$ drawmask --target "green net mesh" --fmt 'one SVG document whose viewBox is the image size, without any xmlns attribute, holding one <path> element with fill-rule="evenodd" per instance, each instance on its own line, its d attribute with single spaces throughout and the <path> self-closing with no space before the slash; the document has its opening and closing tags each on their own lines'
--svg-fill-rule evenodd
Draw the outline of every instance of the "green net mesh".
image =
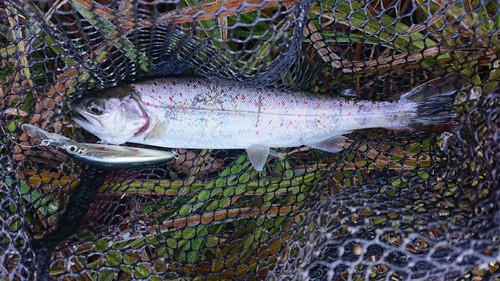
<svg viewBox="0 0 500 281">
<path fill-rule="evenodd" d="M 154 0 L 52 0 L 34 1 L 8 0 L 0 2 L 0 151 L 0 278 L 14 280 L 250 279 L 347 280 L 463 280 L 500 279 L 500 195 L 498 171 L 499 146 L 500 14 L 497 1 L 384 0 L 380 1 L 334 0 L 221 0 L 202 2 L 191 0 L 166 1 Z M 335 155 L 306 147 L 285 149 L 289 156 L 269 162 L 261 173 L 252 168 L 243 150 L 177 149 L 181 157 L 163 164 L 140 169 L 105 170 L 78 162 L 56 148 L 41 146 L 19 128 L 25 122 L 82 142 L 97 142 L 96 138 L 71 122 L 75 100 L 93 92 L 136 79 L 172 76 L 200 76 L 266 89 L 305 90 L 331 96 L 347 96 L 367 100 L 387 100 L 446 73 L 459 73 L 466 83 L 460 86 L 455 108 L 459 116 L 456 126 L 431 132 L 400 132 L 378 129 L 356 131 L 349 135 L 348 147 Z"/>
</svg>

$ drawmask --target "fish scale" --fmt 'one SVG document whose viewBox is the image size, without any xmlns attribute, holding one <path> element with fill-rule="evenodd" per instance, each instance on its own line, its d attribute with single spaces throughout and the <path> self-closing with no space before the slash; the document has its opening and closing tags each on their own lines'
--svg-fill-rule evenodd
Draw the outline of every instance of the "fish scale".
<svg viewBox="0 0 500 281">
<path fill-rule="evenodd" d="M 450 103 L 456 92 L 452 87 L 453 77 L 446 77 L 441 79 L 434 80 L 404 95 L 397 101 L 355 101 L 339 98 L 333 98 L 305 92 L 268 91 L 222 83 L 202 78 L 165 78 L 133 83 L 109 90 L 104 94 L 100 93 L 82 100 L 76 108 L 83 118 L 75 118 L 75 122 L 105 141 L 116 144 L 127 142 L 166 147 L 196 149 L 246 149 L 252 163 L 257 170 L 262 170 L 268 155 L 273 147 L 294 147 L 305 145 L 331 152 L 341 151 L 345 139 L 344 135 L 354 130 L 370 128 L 392 128 L 405 129 L 425 122 L 429 125 L 448 122 L 454 114 L 450 109 L 446 109 L 445 104 Z M 449 110 L 435 119 L 424 115 L 437 109 L 441 112 Z M 423 96 L 422 91 L 428 92 Z"/>
<path fill-rule="evenodd" d="M 415 105 L 386 102 L 374 104 L 368 101 L 352 102 L 348 100 L 334 99 L 303 93 L 272 92 L 227 86 L 201 79 L 164 79 L 155 81 L 156 85 L 150 81 L 131 85 L 144 103 L 152 124 L 159 124 L 155 127 L 167 130 L 162 136 L 146 138 L 142 135 L 131 138 L 130 142 L 143 143 L 161 143 L 169 147 L 208 148 L 223 149 L 246 148 L 253 144 L 264 144 L 270 147 L 290 147 L 318 142 L 318 136 L 325 138 L 339 135 L 358 129 L 374 127 L 406 127 L 409 119 L 406 115 L 415 115 Z M 398 117 L 391 123 L 384 117 L 391 111 Z M 361 125 L 358 119 L 371 117 L 375 117 Z M 156 130 L 153 125 L 150 130 Z M 366 109 L 360 112 L 360 108 Z"/>
</svg>

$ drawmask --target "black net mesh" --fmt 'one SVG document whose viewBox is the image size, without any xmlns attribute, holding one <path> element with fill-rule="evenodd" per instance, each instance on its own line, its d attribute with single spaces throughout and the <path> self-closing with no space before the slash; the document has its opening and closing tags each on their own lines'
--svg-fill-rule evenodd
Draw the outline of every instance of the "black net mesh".
<svg viewBox="0 0 500 281">
<path fill-rule="evenodd" d="M 224 279 L 375 280 L 456 279 L 465 280 L 500 279 L 500 190 L 498 185 L 499 121 L 500 46 L 499 41 L 500 12 L 497 1 L 384 0 L 380 1 L 334 0 L 221 0 L 202 2 L 191 0 L 156 1 L 152 0 L 59 0 L 25 1 L 8 0 L 0 2 L 0 127 L 0 221 L 0 278 L 14 280 L 35 279 L 39 280 Z M 455 108 L 459 116 L 457 125 L 428 132 L 397 132 L 379 129 L 353 131 L 344 150 L 335 155 L 306 147 L 286 149 L 288 156 L 270 161 L 262 172 L 254 170 L 243 150 L 178 149 L 179 159 L 141 169 L 100 169 L 72 159 L 56 148 L 40 145 L 19 128 L 25 122 L 85 143 L 98 141 L 71 121 L 75 99 L 122 82 L 166 76 L 201 76 L 265 89 L 304 90 L 331 96 L 350 96 L 366 100 L 387 100 L 446 73 L 458 73 L 463 79 Z"/>
</svg>

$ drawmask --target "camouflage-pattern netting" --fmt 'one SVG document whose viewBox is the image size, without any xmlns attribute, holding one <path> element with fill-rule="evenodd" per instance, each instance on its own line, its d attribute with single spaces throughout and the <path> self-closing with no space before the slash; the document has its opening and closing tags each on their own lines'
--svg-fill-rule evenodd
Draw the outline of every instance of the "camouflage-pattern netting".
<svg viewBox="0 0 500 281">
<path fill-rule="evenodd" d="M 231 279 L 372 280 L 500 279 L 500 260 L 499 117 L 500 48 L 499 39 L 500 15 L 498 1 L 384 0 L 380 1 L 336 0 L 221 0 L 202 2 L 191 0 L 166 1 L 144 0 L 47 0 L 39 1 L 5 0 L 0 2 L 0 151 L 0 279 L 31 280 Z M 351 133 L 349 147 L 335 155 L 305 148 L 288 148 L 289 156 L 269 162 L 261 174 L 252 169 L 244 151 L 178 150 L 182 157 L 166 164 L 137 170 L 102 170 L 77 162 L 55 148 L 42 146 L 22 132 L 20 124 L 29 123 L 83 142 L 98 141 L 71 122 L 72 101 L 97 89 L 109 87 L 123 81 L 170 75 L 197 76 L 236 81 L 255 87 L 295 89 L 374 100 L 388 99 L 445 73 L 459 73 L 463 79 L 455 106 L 460 118 L 454 128 L 436 128 L 435 132 L 393 132 L 385 130 L 367 130 Z"/>
</svg>

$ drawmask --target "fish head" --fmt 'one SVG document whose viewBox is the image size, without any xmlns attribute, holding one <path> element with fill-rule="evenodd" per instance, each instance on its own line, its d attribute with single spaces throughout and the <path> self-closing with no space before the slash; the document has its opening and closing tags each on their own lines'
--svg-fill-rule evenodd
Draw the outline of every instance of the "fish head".
<svg viewBox="0 0 500 281">
<path fill-rule="evenodd" d="M 128 141 L 133 137 L 143 132 L 148 129 L 150 122 L 147 114 L 140 100 L 131 87 L 127 86 L 123 86 L 110 89 L 104 93 L 83 98 L 78 101 L 74 109 L 79 115 L 73 117 L 74 121 L 83 128 L 96 136 L 106 143 L 115 144 L 122 144 Z"/>
</svg>

